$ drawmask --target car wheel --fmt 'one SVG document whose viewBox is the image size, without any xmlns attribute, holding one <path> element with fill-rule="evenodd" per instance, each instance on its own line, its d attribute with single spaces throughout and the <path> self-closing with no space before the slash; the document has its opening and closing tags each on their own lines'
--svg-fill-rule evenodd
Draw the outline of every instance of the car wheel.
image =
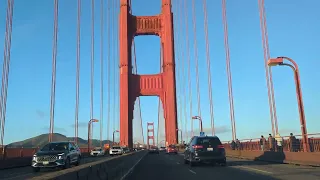
<svg viewBox="0 0 320 180">
<path fill-rule="evenodd" d="M 75 164 L 76 166 L 80 165 L 81 161 L 81 157 L 79 156 L 78 155 L 77 162 Z"/>
<path fill-rule="evenodd" d="M 33 172 L 39 172 L 40 170 L 40 168 L 38 167 L 32 167 Z"/>
<path fill-rule="evenodd" d="M 64 169 L 70 168 L 70 159 L 68 157 L 65 162 Z"/>
</svg>

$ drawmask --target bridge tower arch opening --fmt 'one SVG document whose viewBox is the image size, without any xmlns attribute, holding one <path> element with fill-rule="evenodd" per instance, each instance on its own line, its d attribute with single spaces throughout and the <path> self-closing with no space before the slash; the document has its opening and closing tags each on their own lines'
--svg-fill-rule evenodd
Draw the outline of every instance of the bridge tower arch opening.
<svg viewBox="0 0 320 180">
<path fill-rule="evenodd" d="M 130 13 L 130 0 L 120 0 L 119 33 L 120 81 L 120 144 L 124 146 L 133 147 L 133 132 L 132 125 L 134 105 L 137 97 L 142 96 L 158 96 L 162 102 L 165 122 L 165 133 L 166 141 L 170 144 L 174 144 L 178 143 L 177 121 L 176 87 L 175 70 L 174 47 L 173 24 L 173 14 L 171 10 L 171 0 L 162 0 L 162 7 L 160 15 L 150 16 L 135 16 Z M 155 35 L 160 37 L 162 54 L 162 65 L 161 73 L 149 75 L 132 74 L 132 43 L 135 36 L 141 36 L 143 35 Z"/>
</svg>

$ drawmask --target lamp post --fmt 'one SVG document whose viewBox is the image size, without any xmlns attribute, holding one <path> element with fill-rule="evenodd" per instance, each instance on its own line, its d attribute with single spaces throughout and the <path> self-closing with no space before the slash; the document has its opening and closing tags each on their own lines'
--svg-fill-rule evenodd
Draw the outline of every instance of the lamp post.
<svg viewBox="0 0 320 180">
<path fill-rule="evenodd" d="M 300 77 L 299 70 L 298 66 L 296 62 L 290 58 L 286 57 L 276 57 L 278 58 L 269 59 L 268 62 L 268 66 L 274 66 L 278 65 L 282 66 L 286 66 L 290 67 L 293 71 L 294 73 L 294 77 L 296 88 L 296 93 L 298 105 L 300 120 L 301 129 L 303 144 L 304 151 L 306 152 L 310 151 L 309 150 L 308 144 L 309 146 L 308 140 L 306 122 L 304 110 L 304 107 L 302 97 L 302 93 L 300 81 Z M 284 60 L 288 60 L 291 64 L 285 63 Z"/>
<path fill-rule="evenodd" d="M 90 153 L 91 139 L 91 126 L 93 122 L 99 122 L 99 120 L 95 119 L 90 119 L 88 123 L 88 153 Z"/>
<path fill-rule="evenodd" d="M 119 130 L 115 130 L 113 133 L 113 146 L 114 144 L 114 136 L 116 132 L 121 132 Z"/>
<path fill-rule="evenodd" d="M 180 137 L 181 145 L 183 141 L 182 138 L 182 130 L 180 129 L 176 129 L 176 131 L 180 131 Z"/>
<path fill-rule="evenodd" d="M 202 120 L 200 116 L 193 116 L 192 119 L 196 119 L 199 120 L 200 124 L 200 131 L 203 132 L 202 124 Z"/>
</svg>

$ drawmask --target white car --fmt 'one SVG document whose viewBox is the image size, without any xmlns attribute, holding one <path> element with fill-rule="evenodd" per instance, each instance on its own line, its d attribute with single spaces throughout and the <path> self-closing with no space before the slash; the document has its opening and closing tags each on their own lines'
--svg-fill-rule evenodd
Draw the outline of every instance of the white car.
<svg viewBox="0 0 320 180">
<path fill-rule="evenodd" d="M 101 147 L 98 147 L 94 148 L 92 151 L 91 149 L 90 155 L 93 156 L 104 156 L 105 152 L 104 151 Z"/>
<path fill-rule="evenodd" d="M 119 146 L 114 146 L 110 148 L 109 152 L 110 156 L 117 155 L 122 155 L 123 153 L 123 148 Z"/>
</svg>

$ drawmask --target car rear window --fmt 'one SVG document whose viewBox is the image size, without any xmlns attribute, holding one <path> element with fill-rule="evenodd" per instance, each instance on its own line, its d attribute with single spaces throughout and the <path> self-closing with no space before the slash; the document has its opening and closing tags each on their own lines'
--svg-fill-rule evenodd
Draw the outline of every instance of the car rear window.
<svg viewBox="0 0 320 180">
<path fill-rule="evenodd" d="M 207 137 L 203 138 L 199 138 L 197 139 L 197 143 L 195 144 L 200 145 L 204 145 L 208 146 L 209 145 L 214 146 L 221 145 L 221 141 L 217 138 L 210 137 Z"/>
<path fill-rule="evenodd" d="M 170 148 L 176 148 L 175 145 L 169 145 Z"/>
</svg>

